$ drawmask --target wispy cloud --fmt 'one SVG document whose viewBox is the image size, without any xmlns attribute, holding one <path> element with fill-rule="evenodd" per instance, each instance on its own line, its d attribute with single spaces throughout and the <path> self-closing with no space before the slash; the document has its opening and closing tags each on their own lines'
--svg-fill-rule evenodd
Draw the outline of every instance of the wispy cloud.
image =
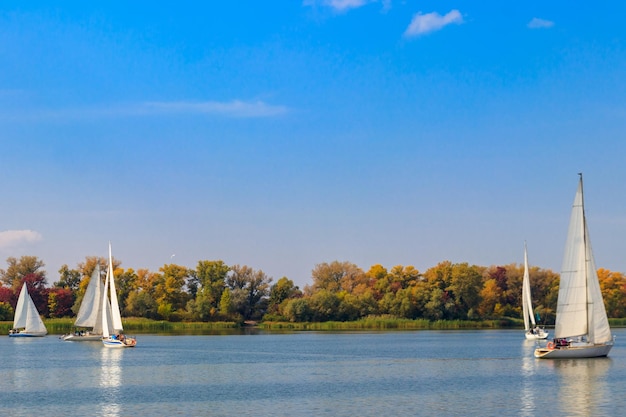
<svg viewBox="0 0 626 417">
<path fill-rule="evenodd" d="M 28 121 L 68 121 L 128 117 L 144 117 L 156 115 L 211 115 L 217 117 L 246 118 L 267 118 L 280 116 L 289 112 L 288 107 L 280 105 L 273 105 L 260 100 L 245 101 L 241 100 L 221 101 L 194 101 L 180 100 L 178 101 L 150 101 L 126 104 L 115 104 L 104 106 L 94 106 L 78 108 L 44 109 L 30 109 L 26 111 L 19 111 L 15 109 L 8 111 L 0 111 L 0 120 L 23 122 Z"/>
<path fill-rule="evenodd" d="M 534 17 L 527 25 L 527 27 L 533 29 L 550 28 L 554 26 L 554 22 L 552 21 Z"/>
<path fill-rule="evenodd" d="M 12 247 L 20 245 L 24 243 L 32 243 L 40 241 L 43 239 L 40 233 L 30 230 L 9 230 L 7 231 L 0 232 L 0 249 Z"/>
<path fill-rule="evenodd" d="M 440 30 L 446 26 L 452 24 L 459 24 L 463 23 L 463 18 L 461 14 L 458 10 L 454 9 L 443 16 L 436 12 L 422 14 L 421 12 L 416 14 L 407 28 L 404 34 L 405 37 L 414 37 Z"/>
<path fill-rule="evenodd" d="M 320 6 L 327 7 L 339 12 L 344 12 L 353 9 L 359 8 L 367 4 L 377 2 L 377 0 L 304 0 L 302 5 L 309 6 Z"/>
<path fill-rule="evenodd" d="M 261 101 L 246 101 L 234 100 L 227 102 L 204 101 L 206 102 L 184 101 L 156 102 L 145 102 L 142 106 L 147 113 L 163 113 L 212 114 L 233 117 L 251 118 L 258 117 L 270 117 L 283 115 L 289 111 L 285 106 L 271 105 Z"/>
</svg>

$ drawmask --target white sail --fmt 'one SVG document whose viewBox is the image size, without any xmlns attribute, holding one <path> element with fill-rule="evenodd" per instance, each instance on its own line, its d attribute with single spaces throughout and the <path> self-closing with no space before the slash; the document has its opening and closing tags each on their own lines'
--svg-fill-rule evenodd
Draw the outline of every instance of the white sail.
<svg viewBox="0 0 626 417">
<path fill-rule="evenodd" d="M 102 313 L 103 329 L 103 336 L 102 341 L 105 347 L 111 348 L 136 347 L 136 339 L 124 335 L 119 306 L 116 292 L 111 251 L 111 245 L 109 242 L 109 263 L 107 271 L 103 301 L 104 308 Z M 110 305 L 107 294 L 110 290 Z"/>
<path fill-rule="evenodd" d="M 93 328 L 95 332 L 97 327 L 100 332 L 102 327 L 101 308 L 103 299 L 102 298 L 103 284 L 100 277 L 100 266 L 97 264 L 90 278 L 90 280 L 84 295 L 75 322 L 75 326 L 80 327 L 86 327 Z"/>
<path fill-rule="evenodd" d="M 612 340 L 611 334 L 600 289 L 587 226 L 585 221 L 583 191 L 581 177 L 576 194 L 573 206 L 561 274 L 558 298 L 555 337 L 560 338 L 586 336 L 593 343 L 603 343 Z"/>
<path fill-rule="evenodd" d="M 533 329 L 536 325 L 532 304 L 532 300 L 530 286 L 530 282 L 528 262 L 526 243 L 524 246 L 524 271 L 523 280 L 522 299 L 524 322 L 526 331 L 530 330 L 532 324 Z"/>
<path fill-rule="evenodd" d="M 102 294 L 102 306 L 108 306 L 107 308 L 103 308 L 101 312 L 102 322 L 102 333 L 104 338 L 108 338 L 111 334 L 112 330 L 111 325 L 110 306 L 107 294 L 108 293 L 110 269 L 108 267 L 105 281 L 104 290 Z"/>
<path fill-rule="evenodd" d="M 109 259 L 110 281 L 111 312 L 112 318 L 112 326 L 115 332 L 122 332 L 123 328 L 121 318 L 120 310 L 117 297 L 115 284 L 114 279 L 113 267 L 111 249 L 111 245 L 109 242 Z"/>
<path fill-rule="evenodd" d="M 587 267 L 588 297 L 591 301 L 588 306 L 589 329 L 588 334 L 588 338 L 589 342 L 598 344 L 612 341 L 613 337 L 611 332 L 599 283 L 595 261 L 592 251 L 591 243 L 589 239 L 589 233 L 585 221 L 585 228 L 587 245 L 586 250 Z"/>
<path fill-rule="evenodd" d="M 26 300 L 28 296 L 30 299 L 25 281 L 19 295 L 15 310 L 14 318 L 14 322 L 13 329 L 26 328 L 27 307 L 28 308 Z"/>
<path fill-rule="evenodd" d="M 33 301 L 28 292 L 26 283 L 24 283 L 16 306 L 14 321 L 14 329 L 24 328 L 23 332 L 33 334 L 46 334 L 47 330 L 41 318 Z"/>
</svg>

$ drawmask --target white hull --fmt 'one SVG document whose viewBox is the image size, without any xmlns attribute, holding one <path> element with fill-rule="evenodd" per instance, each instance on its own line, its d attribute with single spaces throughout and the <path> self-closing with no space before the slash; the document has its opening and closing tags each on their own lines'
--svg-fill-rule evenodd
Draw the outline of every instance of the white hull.
<svg viewBox="0 0 626 417">
<path fill-rule="evenodd" d="M 564 359 L 585 358 L 606 357 L 614 344 L 611 341 L 610 343 L 593 345 L 573 345 L 565 347 L 555 348 L 539 348 L 535 350 L 534 357 L 542 359 Z"/>
<path fill-rule="evenodd" d="M 101 335 L 93 334 L 70 334 L 62 336 L 63 340 L 68 341 L 101 341 L 103 336 L 100 334 Z"/>
<path fill-rule="evenodd" d="M 136 340 L 133 338 L 126 337 L 123 341 L 116 338 L 117 339 L 110 338 L 103 338 L 101 339 L 104 346 L 110 348 L 119 348 L 136 347 Z"/>
<path fill-rule="evenodd" d="M 547 332 L 542 329 L 537 329 L 534 334 L 529 331 L 528 330 L 525 334 L 525 338 L 528 340 L 538 340 L 547 339 L 549 334 L 549 332 Z"/>
<path fill-rule="evenodd" d="M 43 337 L 47 334 L 47 330 L 46 332 L 32 332 L 22 331 L 20 332 L 13 332 L 9 333 L 9 337 Z"/>
</svg>

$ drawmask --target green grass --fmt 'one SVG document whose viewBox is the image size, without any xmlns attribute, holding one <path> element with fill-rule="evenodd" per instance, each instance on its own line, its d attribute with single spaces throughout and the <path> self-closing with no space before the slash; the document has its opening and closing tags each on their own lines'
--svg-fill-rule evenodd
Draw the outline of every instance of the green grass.
<svg viewBox="0 0 626 417">
<path fill-rule="evenodd" d="M 441 330 L 523 328 L 523 323 L 518 319 L 504 318 L 478 321 L 460 320 L 445 320 L 431 321 L 423 319 L 414 320 L 397 318 L 389 316 L 374 316 L 355 321 L 343 322 L 332 321 L 326 322 L 309 322 L 299 323 L 267 321 L 259 323 L 256 328 L 268 331 L 328 331 L 383 330 Z M 126 334 L 230 334 L 234 331 L 240 331 L 242 327 L 234 322 L 173 322 L 153 320 L 141 318 L 124 318 L 123 323 Z M 63 318 L 61 319 L 46 319 L 44 322 L 50 334 L 65 334 L 73 331 L 74 318 Z M 0 335 L 7 335 L 12 326 L 13 321 L 0 321 Z M 612 328 L 626 327 L 626 318 L 608 319 Z"/>
<path fill-rule="evenodd" d="M 122 321 L 126 334 L 146 334 L 150 333 L 159 334 L 212 334 L 227 330 L 239 329 L 241 327 L 233 322 L 177 322 L 159 321 L 140 318 L 124 318 Z M 72 332 L 74 328 L 74 318 L 62 318 L 58 319 L 45 319 L 44 321 L 49 334 L 66 334 Z M 0 323 L 0 335 L 6 335 L 12 327 L 13 321 L 4 321 Z"/>
<path fill-rule="evenodd" d="M 341 322 L 332 321 L 324 322 L 310 322 L 302 323 L 280 322 L 264 322 L 259 324 L 259 328 L 267 330 L 326 330 L 330 331 L 335 330 L 434 330 L 457 329 L 488 329 L 516 327 L 515 323 L 508 319 L 475 321 L 449 320 L 430 321 L 425 319 L 418 319 L 414 320 L 388 317 L 369 317 L 357 321 Z"/>
</svg>

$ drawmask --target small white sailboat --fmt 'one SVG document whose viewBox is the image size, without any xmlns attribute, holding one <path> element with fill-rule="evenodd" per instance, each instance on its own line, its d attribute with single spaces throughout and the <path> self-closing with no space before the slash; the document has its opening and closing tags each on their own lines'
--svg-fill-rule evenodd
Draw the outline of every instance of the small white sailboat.
<svg viewBox="0 0 626 417">
<path fill-rule="evenodd" d="M 28 291 L 26 282 L 24 282 L 16 305 L 15 312 L 13 329 L 9 333 L 9 337 L 42 337 L 47 334 L 47 330 Z"/>
<path fill-rule="evenodd" d="M 105 347 L 115 348 L 136 347 L 136 339 L 124 335 L 120 311 L 115 288 L 113 264 L 112 261 L 111 246 L 109 242 L 109 262 L 106 277 L 103 295 L 103 306 L 110 306 L 110 315 L 108 308 L 103 308 L 101 313 L 102 317 L 102 328 L 103 334 L 101 339 Z M 110 304 L 109 299 L 107 292 L 110 292 Z"/>
<path fill-rule="evenodd" d="M 528 340 L 533 340 L 546 339 L 549 333 L 537 325 L 536 323 L 532 306 L 532 301 L 530 283 L 528 260 L 526 242 L 524 245 L 524 270 L 522 290 L 522 301 L 525 330 L 525 338 Z"/>
<path fill-rule="evenodd" d="M 63 340 L 70 341 L 101 341 L 103 336 L 102 318 L 103 308 L 109 311 L 107 313 L 110 318 L 110 306 L 103 303 L 104 285 L 100 276 L 100 268 L 97 263 L 83 297 L 81 304 L 75 323 L 76 330 L 72 333 L 63 336 Z"/>
<path fill-rule="evenodd" d="M 555 329 L 555 339 L 543 347 L 535 349 L 534 357 L 545 359 L 606 357 L 614 344 L 600 288 L 585 216 L 584 206 L 582 173 L 580 177 L 573 205 L 560 278 Z"/>
</svg>

